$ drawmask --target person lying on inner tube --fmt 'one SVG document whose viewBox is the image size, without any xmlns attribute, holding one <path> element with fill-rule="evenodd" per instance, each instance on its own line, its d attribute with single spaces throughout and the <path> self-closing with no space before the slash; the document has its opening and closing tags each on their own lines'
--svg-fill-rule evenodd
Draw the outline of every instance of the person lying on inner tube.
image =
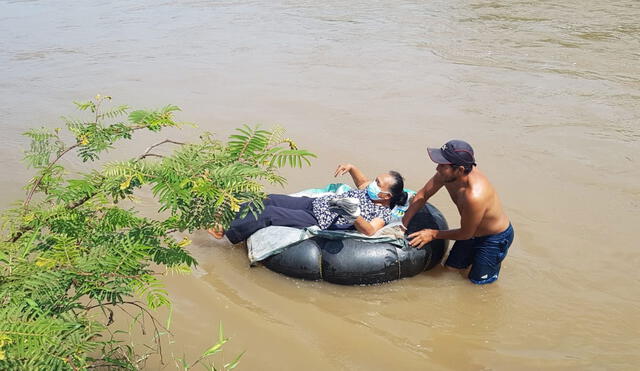
<svg viewBox="0 0 640 371">
<path fill-rule="evenodd" d="M 335 172 L 334 177 L 349 173 L 357 188 L 340 195 L 332 195 L 315 198 L 272 194 L 268 195 L 264 203 L 265 209 L 255 218 L 252 213 L 248 213 L 244 218 L 237 217 L 226 231 L 218 228 L 208 229 L 210 234 L 219 239 L 226 235 L 230 242 L 235 244 L 245 240 L 258 230 L 272 225 L 303 228 L 316 225 L 323 229 L 355 229 L 364 234 L 369 236 L 374 234 L 390 221 L 392 208 L 407 201 L 408 194 L 404 191 L 404 179 L 398 172 L 392 171 L 378 175 L 373 181 L 369 181 L 359 169 L 351 164 L 339 164 Z"/>
</svg>

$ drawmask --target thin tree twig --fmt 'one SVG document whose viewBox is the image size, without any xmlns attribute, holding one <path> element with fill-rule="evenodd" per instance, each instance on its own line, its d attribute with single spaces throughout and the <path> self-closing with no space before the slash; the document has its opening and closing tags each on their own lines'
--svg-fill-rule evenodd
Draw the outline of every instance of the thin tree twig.
<svg viewBox="0 0 640 371">
<path fill-rule="evenodd" d="M 158 156 L 162 157 L 163 156 L 152 154 L 150 152 L 150 151 L 159 146 L 163 144 L 168 143 L 179 145 L 184 145 L 185 143 L 175 141 L 168 139 L 164 139 L 166 140 L 161 141 L 150 146 L 136 159 L 140 160 L 148 156 Z"/>
<path fill-rule="evenodd" d="M 172 333 L 161 324 L 157 320 L 151 313 L 148 309 L 135 302 L 123 302 L 123 304 L 129 304 L 135 306 L 148 315 L 150 318 L 154 327 L 154 331 L 155 335 L 156 343 L 158 347 L 158 353 L 160 356 L 160 362 L 164 365 L 164 361 L 161 341 L 159 336 L 161 332 L 157 329 L 159 327 L 170 334 Z M 144 315 L 143 318 L 144 321 Z"/>
<path fill-rule="evenodd" d="M 38 187 L 44 178 L 45 174 L 61 159 L 61 157 L 73 149 L 77 148 L 80 144 L 76 144 L 69 147 L 59 154 L 54 161 L 50 163 L 48 167 L 43 171 L 41 176 L 37 179 L 33 186 L 30 190 L 23 204 L 23 208 L 26 210 L 32 198 Z"/>
<path fill-rule="evenodd" d="M 154 334 L 155 340 L 154 340 L 158 347 L 158 353 L 160 357 L 161 364 L 165 365 L 162 350 L 162 346 L 160 338 L 160 330 L 162 330 L 171 335 L 172 335 L 171 331 L 162 325 L 148 309 L 141 305 L 137 302 L 133 301 L 122 301 L 124 302 L 113 304 L 109 303 L 103 304 L 98 304 L 83 308 L 87 311 L 96 308 L 100 307 L 104 311 L 103 307 L 108 305 L 117 306 L 121 310 L 128 315 L 133 319 L 136 319 L 133 315 L 120 306 L 124 304 L 132 305 L 138 308 L 143 314 L 143 322 L 145 313 L 151 319 L 154 330 Z M 140 325 L 144 327 L 144 322 Z M 143 332 L 145 328 L 141 327 Z"/>
<path fill-rule="evenodd" d="M 163 156 L 149 153 L 151 150 L 163 144 L 168 143 L 179 145 L 184 145 L 185 143 L 167 139 L 147 147 L 146 151 L 135 159 L 137 161 L 141 160 L 149 156 L 161 157 Z M 23 208 L 26 209 L 39 185 L 44 178 L 44 174 L 39 177 L 34 185 L 30 190 L 28 195 L 23 204 Z M 94 192 L 83 197 L 67 206 L 68 209 L 74 209 L 82 205 L 95 196 L 99 192 Z M 19 229 L 9 241 L 13 243 L 17 241 L 26 232 L 32 229 L 31 227 L 25 227 Z M 49 165 L 45 171 L 47 171 L 64 155 L 73 149 L 79 147 L 79 144 L 75 144 L 64 151 Z M 130 128 L 133 131 L 145 128 L 145 126 L 135 126 Z"/>
<path fill-rule="evenodd" d="M 75 143 L 77 144 L 72 145 L 59 154 L 54 161 L 50 163 L 48 167 L 43 171 L 41 176 L 38 178 L 33 186 L 30 190 L 23 204 L 23 208 L 26 210 L 30 202 L 38 187 L 44 178 L 47 171 L 48 171 L 66 154 L 70 151 L 80 146 L 80 143 Z M 161 144 L 168 142 L 176 144 L 185 144 L 178 142 L 172 141 L 168 139 L 164 141 L 152 146 L 146 150 L 147 152 Z M 146 128 L 146 125 L 136 125 L 129 128 L 132 132 L 141 129 Z"/>
<path fill-rule="evenodd" d="M 165 156 L 159 154 L 151 153 L 147 153 L 149 154 L 145 154 L 139 157 L 138 159 L 141 160 L 147 157 L 153 157 L 164 158 Z"/>
</svg>

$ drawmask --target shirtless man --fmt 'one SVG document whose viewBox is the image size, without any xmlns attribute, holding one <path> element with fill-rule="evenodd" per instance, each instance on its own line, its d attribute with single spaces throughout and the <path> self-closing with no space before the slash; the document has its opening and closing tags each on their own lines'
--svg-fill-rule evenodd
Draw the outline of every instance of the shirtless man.
<svg viewBox="0 0 640 371">
<path fill-rule="evenodd" d="M 437 164 L 436 173 L 415 196 L 403 218 L 402 225 L 407 227 L 410 220 L 441 187 L 445 186 L 461 215 L 460 228 L 445 230 L 424 229 L 409 235 L 410 245 L 420 248 L 434 239 L 456 240 L 447 260 L 445 266 L 461 270 L 471 267 L 468 277 L 474 284 L 487 284 L 497 280 L 501 263 L 505 257 L 514 237 L 514 231 L 508 218 L 504 212 L 496 191 L 485 176 L 476 167 L 473 148 L 466 142 L 459 140 L 451 140 L 440 148 L 428 148 L 429 157 Z"/>
</svg>

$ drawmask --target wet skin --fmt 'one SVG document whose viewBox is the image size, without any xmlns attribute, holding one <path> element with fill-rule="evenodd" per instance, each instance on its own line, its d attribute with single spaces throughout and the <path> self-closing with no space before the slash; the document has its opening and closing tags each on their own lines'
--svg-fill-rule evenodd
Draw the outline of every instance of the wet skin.
<svg viewBox="0 0 640 371">
<path fill-rule="evenodd" d="M 455 166 L 443 164 L 437 164 L 436 173 L 416 195 L 403 220 L 403 225 L 407 225 L 413 216 L 426 202 L 431 196 L 444 186 L 447 190 L 452 200 L 457 207 L 461 217 L 460 228 L 441 231 L 429 229 L 425 229 L 409 235 L 410 245 L 420 248 L 434 239 L 464 240 L 474 237 L 484 236 L 502 232 L 509 226 L 509 220 L 503 209 L 497 193 L 486 177 L 475 166 L 470 173 L 464 174 L 463 166 Z"/>
</svg>

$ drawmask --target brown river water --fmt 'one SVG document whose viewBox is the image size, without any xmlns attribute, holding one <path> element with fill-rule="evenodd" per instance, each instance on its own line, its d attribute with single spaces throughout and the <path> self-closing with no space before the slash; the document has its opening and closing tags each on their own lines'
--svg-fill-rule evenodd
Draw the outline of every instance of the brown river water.
<svg viewBox="0 0 640 371">
<path fill-rule="evenodd" d="M 640 224 L 640 4 L 637 0 L 455 1 L 107 1 L 0 1 L 0 124 L 1 208 L 23 196 L 21 185 L 31 174 L 19 164 L 26 141 L 19 134 L 30 126 L 62 126 L 59 116 L 74 113 L 71 101 L 89 98 L 98 93 L 113 95 L 115 102 L 150 108 L 173 102 L 183 109 L 178 118 L 197 123 L 200 127 L 142 136 L 120 148 L 113 157 L 135 154 L 159 138 L 189 140 L 205 129 L 224 137 L 241 124 L 281 124 L 298 143 L 319 155 L 312 167 L 285 171 L 289 185 L 268 191 L 288 193 L 333 182 L 332 173 L 338 163 L 350 161 L 372 176 L 392 168 L 406 176 L 408 188 L 418 189 L 436 169 L 426 156 L 426 145 L 437 146 L 452 138 L 465 139 L 475 146 L 478 164 L 494 183 L 517 232 L 498 283 L 476 287 L 459 275 L 438 268 L 415 277 L 381 285 L 349 287 L 290 279 L 261 267 L 249 268 L 245 249 L 214 241 L 202 232 L 194 233 L 191 250 L 201 263 L 194 275 L 166 277 L 174 307 L 172 327 L 176 342 L 168 349 L 193 358 L 214 342 L 220 320 L 232 339 L 225 349 L 225 360 L 246 349 L 239 370 L 389 370 L 639 369 L 640 365 L 640 257 L 636 233 Z M 431 200 L 456 227 L 459 215 L 444 192 Z M 149 363 L 147 369 L 160 369 L 161 365 Z"/>
</svg>

